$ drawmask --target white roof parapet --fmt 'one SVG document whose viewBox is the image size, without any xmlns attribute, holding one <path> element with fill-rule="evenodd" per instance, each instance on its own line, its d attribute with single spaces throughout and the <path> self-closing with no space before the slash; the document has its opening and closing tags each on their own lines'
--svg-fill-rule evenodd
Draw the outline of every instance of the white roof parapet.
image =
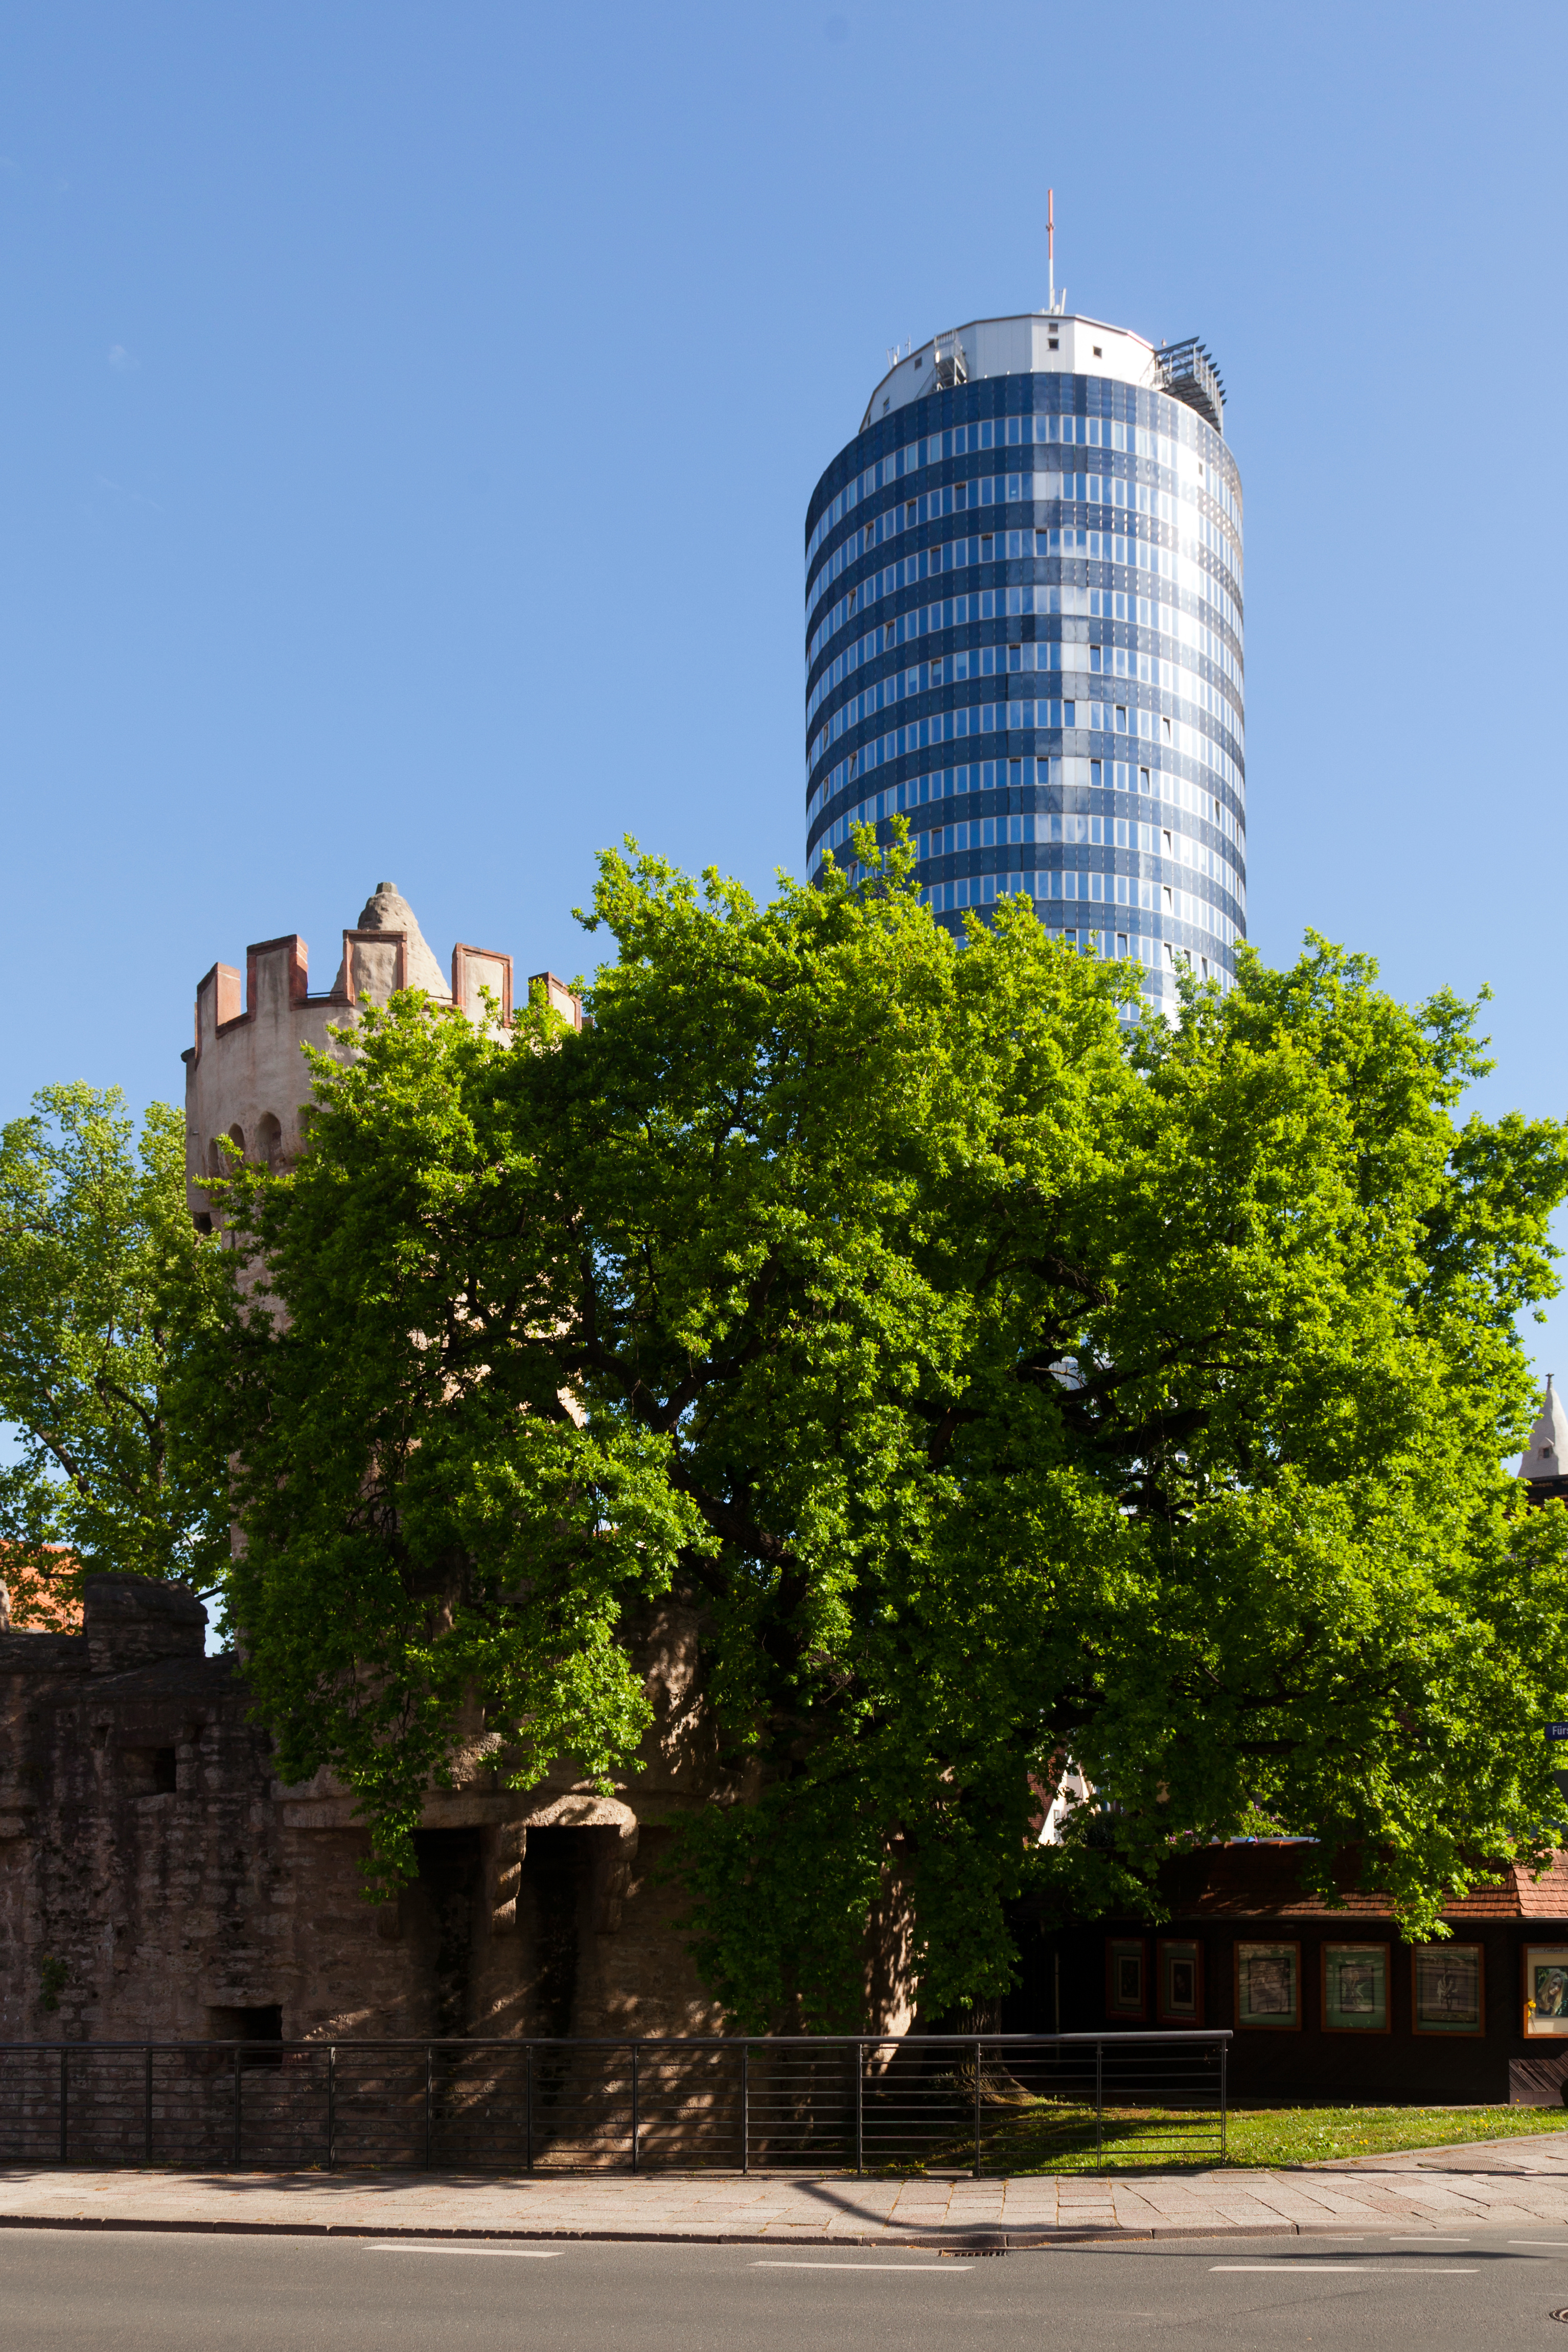
<svg viewBox="0 0 1568 2352">
<path fill-rule="evenodd" d="M 1052 373 L 1105 377 L 1156 391 L 1168 389 L 1152 344 L 1132 331 L 1083 316 L 1036 313 L 974 320 L 936 336 L 897 362 L 874 390 L 859 427 L 862 432 L 884 415 L 946 384 L 1003 375 Z"/>
</svg>

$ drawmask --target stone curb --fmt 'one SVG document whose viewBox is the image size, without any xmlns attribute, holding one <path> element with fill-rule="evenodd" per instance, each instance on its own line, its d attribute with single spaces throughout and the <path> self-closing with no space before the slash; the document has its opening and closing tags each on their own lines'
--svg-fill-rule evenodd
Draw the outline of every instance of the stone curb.
<svg viewBox="0 0 1568 2352">
<path fill-rule="evenodd" d="M 1042 2251 L 1110 2242 L 1344 2235 L 1346 2231 L 1333 2223 L 1303 2225 L 1288 2220 L 1261 2223 L 1161 2223 L 1144 2226 L 1064 2225 L 1031 2231 L 956 2231 L 945 2236 L 835 2232 L 831 2237 L 805 2237 L 746 2231 L 476 2228 L 308 2222 L 303 2221 L 248 2221 L 223 2219 L 0 2214 L 0 2228 L 135 2233 L 375 2239 L 649 2243 L 793 2246 L 804 2250 L 848 2246 L 962 2253 Z"/>
</svg>

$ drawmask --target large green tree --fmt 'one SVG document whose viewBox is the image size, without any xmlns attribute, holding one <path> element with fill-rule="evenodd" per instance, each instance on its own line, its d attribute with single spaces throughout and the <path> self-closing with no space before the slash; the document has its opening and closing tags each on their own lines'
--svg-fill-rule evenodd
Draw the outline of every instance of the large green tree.
<svg viewBox="0 0 1568 2352">
<path fill-rule="evenodd" d="M 1527 1426 L 1531 1388 L 1514 1318 L 1553 1287 L 1545 1223 L 1568 1179 L 1560 1126 L 1455 1118 L 1480 1061 L 1470 1009 L 1446 994 L 1412 1012 L 1380 992 L 1373 966 L 1317 941 L 1284 973 L 1244 953 L 1234 990 L 1188 989 L 1174 1024 L 1140 1017 L 1128 976 L 1052 942 L 1022 901 L 954 943 L 918 901 L 906 852 L 860 841 L 865 879 L 784 890 L 772 906 L 637 856 L 605 856 L 590 922 L 613 937 L 579 1035 L 532 1006 L 508 1038 L 407 994 L 363 1024 L 352 1064 L 318 1060 L 310 1151 L 291 1176 L 237 1171 L 227 1204 L 273 1291 L 234 1303 L 203 1385 L 242 1472 L 245 1552 L 230 1585 L 256 1689 L 292 1775 L 330 1764 L 361 1791 L 385 1884 L 407 1869 L 419 1795 L 481 1711 L 498 1759 L 521 1785 L 561 1752 L 607 1779 L 630 1770 L 650 1713 L 625 1636 L 644 1598 L 673 1588 L 697 1610 L 703 1686 L 735 1801 L 710 1805 L 679 1845 L 700 1962 L 739 2020 L 854 2018 L 869 1916 L 907 1906 L 929 2007 L 994 1994 L 1010 1966 L 1003 1906 L 1032 1874 L 1064 1878 L 1080 1904 L 1143 1900 L 1172 1845 L 1264 1826 L 1314 1835 L 1321 1871 L 1358 1848 L 1415 1929 L 1489 1857 L 1543 1853 L 1563 1814 L 1537 1727 L 1568 1705 L 1563 1513 L 1525 1514 L 1500 1459 Z M 1099 1792 L 1056 1852 L 1030 1848 L 1030 1817 L 1069 1756 Z"/>
<path fill-rule="evenodd" d="M 11 1423 L 7 1458 L 0 1467 L 0 1562 L 16 1623 L 50 1622 L 89 1569 L 186 1580 L 207 1591 L 218 1584 L 229 1553 L 229 1514 L 225 1462 L 187 1442 L 191 1427 L 174 1408 L 184 1354 L 216 1292 L 215 1247 L 195 1232 L 186 1202 L 184 1118 L 168 1105 L 152 1105 L 138 1138 L 121 1093 L 76 1083 L 42 1089 L 28 1114 L 0 1128 L 0 1423 Z"/>
</svg>

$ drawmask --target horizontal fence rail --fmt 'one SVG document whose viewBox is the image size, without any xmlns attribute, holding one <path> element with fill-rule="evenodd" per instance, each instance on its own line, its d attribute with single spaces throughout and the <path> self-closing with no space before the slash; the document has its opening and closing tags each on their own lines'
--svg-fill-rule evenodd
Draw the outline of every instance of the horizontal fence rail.
<svg viewBox="0 0 1568 2352">
<path fill-rule="evenodd" d="M 385 2168 L 502 2172 L 673 2169 L 1004 2172 L 1225 2157 L 1228 2032 L 1089 2034 L 430 2041 L 0 2043 L 0 2161 L 28 2164 L 262 2170 Z"/>
</svg>

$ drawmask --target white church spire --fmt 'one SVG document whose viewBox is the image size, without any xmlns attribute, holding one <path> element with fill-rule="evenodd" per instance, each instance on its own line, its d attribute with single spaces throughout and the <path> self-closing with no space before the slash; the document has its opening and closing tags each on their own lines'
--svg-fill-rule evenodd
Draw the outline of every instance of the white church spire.
<svg viewBox="0 0 1568 2352">
<path fill-rule="evenodd" d="M 1568 1415 L 1554 1391 L 1552 1378 L 1549 1373 L 1542 1408 L 1531 1432 L 1529 1448 L 1521 1459 L 1517 1476 L 1526 1480 L 1568 1477 Z"/>
</svg>

